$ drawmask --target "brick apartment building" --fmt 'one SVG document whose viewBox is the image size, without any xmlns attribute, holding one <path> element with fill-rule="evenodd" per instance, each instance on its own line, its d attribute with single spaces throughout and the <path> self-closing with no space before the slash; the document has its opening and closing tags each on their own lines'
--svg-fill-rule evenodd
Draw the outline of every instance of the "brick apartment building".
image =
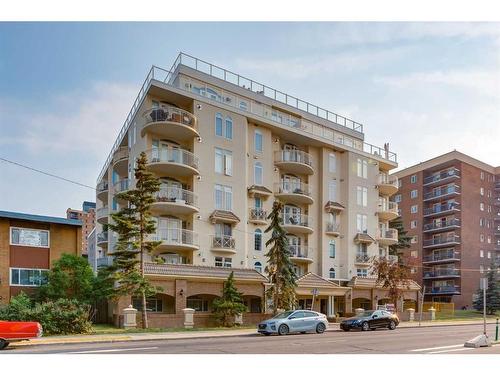
<svg viewBox="0 0 500 375">
<path fill-rule="evenodd" d="M 426 286 L 425 301 L 454 302 L 456 309 L 471 305 L 479 285 L 479 280 L 492 265 L 500 261 L 500 167 L 494 167 L 457 151 L 453 151 L 395 173 L 399 181 L 399 192 L 391 198 L 398 204 L 405 228 L 413 238 L 411 248 L 403 250 L 403 254 L 415 266 L 412 271 L 414 279 L 419 283 Z"/>
<path fill-rule="evenodd" d="M 29 293 L 46 281 L 46 275 L 52 263 L 64 253 L 77 254 L 81 253 L 82 222 L 78 220 L 27 214 L 14 212 L 0 211 L 0 304 L 6 304 L 10 299 L 21 291 Z"/>
<path fill-rule="evenodd" d="M 82 205 L 82 210 L 77 210 L 69 208 L 67 209 L 66 214 L 68 219 L 78 220 L 82 222 L 82 255 L 86 257 L 88 255 L 89 249 L 88 238 L 94 229 L 95 228 L 96 204 L 95 202 L 84 201 Z"/>
</svg>

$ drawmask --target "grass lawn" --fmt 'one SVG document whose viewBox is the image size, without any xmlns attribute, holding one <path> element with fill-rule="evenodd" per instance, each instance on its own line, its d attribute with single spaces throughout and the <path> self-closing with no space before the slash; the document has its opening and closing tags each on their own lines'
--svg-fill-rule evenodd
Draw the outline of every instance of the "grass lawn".
<svg viewBox="0 0 500 375">
<path fill-rule="evenodd" d="M 107 324 L 94 324 L 93 327 L 94 332 L 90 334 L 111 334 L 134 333 L 146 333 L 169 332 L 178 332 L 201 331 L 226 330 L 237 330 L 244 329 L 255 328 L 255 325 L 247 326 L 239 326 L 227 328 L 228 327 L 206 327 L 189 329 L 181 328 L 153 328 L 143 329 L 139 328 L 133 329 L 127 329 L 114 327 L 113 325 Z"/>
<path fill-rule="evenodd" d="M 454 313 L 442 312 L 436 312 L 436 320 L 472 320 L 483 319 L 483 313 L 473 310 L 455 310 Z M 497 313 L 497 315 L 487 315 L 487 318 L 500 318 L 500 313 Z"/>
</svg>

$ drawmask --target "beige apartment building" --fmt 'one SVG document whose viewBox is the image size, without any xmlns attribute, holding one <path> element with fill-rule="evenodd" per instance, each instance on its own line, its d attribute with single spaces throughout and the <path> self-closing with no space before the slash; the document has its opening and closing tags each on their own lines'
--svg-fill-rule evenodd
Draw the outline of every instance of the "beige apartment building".
<svg viewBox="0 0 500 375">
<path fill-rule="evenodd" d="M 243 291 L 248 308 L 247 321 L 252 321 L 252 314 L 261 314 L 267 310 L 264 295 L 267 281 L 265 277 L 268 215 L 276 198 L 284 202 L 283 225 L 287 232 L 298 283 L 299 307 L 310 308 L 314 297 L 314 309 L 331 316 L 350 313 L 356 307 L 374 307 L 384 300 L 385 294 L 370 277 L 371 257 L 388 256 L 388 246 L 397 241 L 397 232 L 389 228 L 388 222 L 398 216 L 398 205 L 388 200 L 398 190 L 397 179 L 388 173 L 398 165 L 396 155 L 387 147 L 376 147 L 365 142 L 361 124 L 191 56 L 180 54 L 170 71 L 155 67 L 151 69 L 99 176 L 97 187 L 97 244 L 108 257 L 112 255 L 115 235 L 103 231 L 101 226 L 110 220 L 109 214 L 125 203 L 114 198 L 116 193 L 134 186 L 133 173 L 134 161 L 142 151 L 147 152 L 148 168 L 161 179 L 162 185 L 152 209 L 157 221 L 157 232 L 153 239 L 163 241 L 154 255 L 163 258 L 164 264 L 149 264 L 146 271 L 153 281 L 163 287 L 163 293 L 147 302 L 159 326 L 174 325 L 185 307 L 194 308 L 199 320 L 209 315 L 213 298 L 220 295 L 224 279 L 234 269 L 237 286 Z M 417 301 L 418 285 L 413 284 L 404 299 Z M 120 309 L 130 301 L 125 301 L 113 311 L 116 320 Z M 97 264 L 106 264 L 111 258 L 101 258 Z"/>
</svg>

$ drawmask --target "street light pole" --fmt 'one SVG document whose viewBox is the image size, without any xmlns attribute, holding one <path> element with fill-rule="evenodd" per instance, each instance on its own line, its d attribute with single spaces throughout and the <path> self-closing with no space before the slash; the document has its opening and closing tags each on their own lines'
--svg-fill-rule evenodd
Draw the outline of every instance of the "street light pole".
<svg viewBox="0 0 500 375">
<path fill-rule="evenodd" d="M 486 293 L 487 283 L 485 279 L 484 283 L 483 292 L 483 334 L 486 335 Z"/>
</svg>

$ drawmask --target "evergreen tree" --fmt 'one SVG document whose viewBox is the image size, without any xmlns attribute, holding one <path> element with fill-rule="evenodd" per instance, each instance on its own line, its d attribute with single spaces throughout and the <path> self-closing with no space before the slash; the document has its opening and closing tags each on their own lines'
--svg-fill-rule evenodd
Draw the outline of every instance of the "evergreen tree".
<svg viewBox="0 0 500 375">
<path fill-rule="evenodd" d="M 377 275 L 377 283 L 381 285 L 383 289 L 388 289 L 388 298 L 398 311 L 398 302 L 402 297 L 404 293 L 404 290 L 409 288 L 409 268 L 403 264 L 392 262 L 384 258 L 374 258 L 372 268 L 372 272 Z"/>
<path fill-rule="evenodd" d="M 403 222 L 401 216 L 389 222 L 389 227 L 393 229 L 398 229 L 398 243 L 389 246 L 389 255 L 398 255 L 398 250 L 402 250 L 410 247 L 411 241 L 412 236 L 407 236 L 407 232 L 404 228 Z"/>
<path fill-rule="evenodd" d="M 268 217 L 271 221 L 270 225 L 265 231 L 266 233 L 271 232 L 271 237 L 266 243 L 266 247 L 270 247 L 269 251 L 265 254 L 268 259 L 266 269 L 271 286 L 265 296 L 273 301 L 273 310 L 276 315 L 278 309 L 290 310 L 294 308 L 296 304 L 296 296 L 295 292 L 296 282 L 296 275 L 293 269 L 293 265 L 290 259 L 291 254 L 289 248 L 285 230 L 281 226 L 281 220 L 282 204 L 278 201 L 274 201 L 272 211 Z"/>
<path fill-rule="evenodd" d="M 147 159 L 145 152 L 141 152 L 136 164 L 135 172 L 136 188 L 117 194 L 117 198 L 127 201 L 129 206 L 112 215 L 113 221 L 107 225 L 110 229 L 118 234 L 118 240 L 113 251 L 114 262 L 110 269 L 110 276 L 115 282 L 114 297 L 129 295 L 140 295 L 142 299 L 142 320 L 143 328 L 148 328 L 146 298 L 158 292 L 144 276 L 144 261 L 145 255 L 152 252 L 161 242 L 148 240 L 148 236 L 156 232 L 155 222 L 150 212 L 150 208 L 154 201 L 154 194 L 160 190 L 160 180 L 146 169 Z"/>
<path fill-rule="evenodd" d="M 222 296 L 221 298 L 216 298 L 213 302 L 213 308 L 214 314 L 219 321 L 226 327 L 231 326 L 232 318 L 236 315 L 246 311 L 246 307 L 243 302 L 242 293 L 239 292 L 234 284 L 234 273 L 231 272 L 226 282 L 224 282 Z"/>
<path fill-rule="evenodd" d="M 488 283 L 488 287 L 486 291 L 486 311 L 488 315 L 492 315 L 496 313 L 494 312 L 500 311 L 500 282 L 499 278 L 497 274 L 497 266 L 492 263 L 490 270 L 487 274 Z M 479 311 L 483 311 L 483 290 L 478 288 L 477 294 L 478 298 L 473 301 L 473 308 Z"/>
</svg>

